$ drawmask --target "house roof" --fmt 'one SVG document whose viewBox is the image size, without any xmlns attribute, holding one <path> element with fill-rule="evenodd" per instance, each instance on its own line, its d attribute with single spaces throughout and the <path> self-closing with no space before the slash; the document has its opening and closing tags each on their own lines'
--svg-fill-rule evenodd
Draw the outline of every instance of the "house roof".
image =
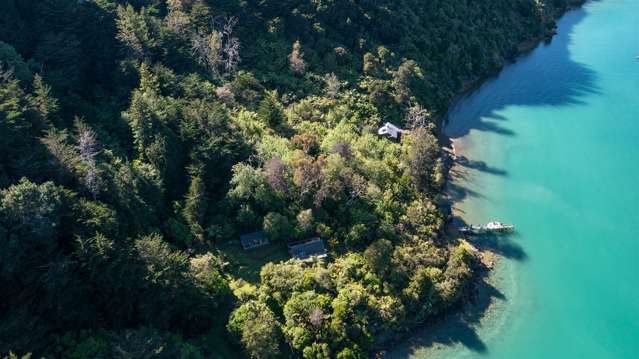
<svg viewBox="0 0 639 359">
<path fill-rule="evenodd" d="M 240 236 L 240 241 L 244 249 L 248 249 L 258 247 L 267 244 L 268 242 L 263 231 L 259 231 L 255 232 L 249 233 Z"/>
<path fill-rule="evenodd" d="M 307 242 L 297 243 L 289 245 L 289 251 L 291 255 L 295 258 L 302 260 L 307 260 L 313 257 L 317 257 L 321 258 L 326 257 L 327 253 L 324 243 L 320 238 L 315 237 L 306 241 Z"/>
<path fill-rule="evenodd" d="M 396 138 L 400 135 L 399 134 L 404 132 L 404 130 L 403 130 L 397 126 L 389 122 L 386 122 L 383 126 L 378 129 L 378 134 L 381 135 L 387 135 L 391 137 Z"/>
</svg>

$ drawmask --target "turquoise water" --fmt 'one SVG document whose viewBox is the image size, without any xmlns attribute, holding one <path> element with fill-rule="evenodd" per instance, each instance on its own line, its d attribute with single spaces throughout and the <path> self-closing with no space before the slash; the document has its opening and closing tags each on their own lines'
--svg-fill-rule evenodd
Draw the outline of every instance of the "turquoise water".
<svg viewBox="0 0 639 359">
<path fill-rule="evenodd" d="M 447 132 L 467 159 L 454 186 L 460 201 L 456 207 L 468 223 L 485 222 L 495 218 L 517 225 L 518 233 L 509 240 L 482 242 L 504 256 L 492 280 L 492 305 L 486 309 L 482 318 L 471 316 L 452 325 L 426 329 L 406 342 L 389 356 L 396 357 L 461 359 L 466 358 L 639 358 L 639 60 L 635 58 L 639 53 L 639 0 L 606 0 L 590 3 L 565 15 L 559 22 L 558 33 L 549 44 L 544 44 L 504 69 L 501 74 L 461 101 L 451 110 Z M 445 334 L 432 334 L 441 329 Z"/>
</svg>

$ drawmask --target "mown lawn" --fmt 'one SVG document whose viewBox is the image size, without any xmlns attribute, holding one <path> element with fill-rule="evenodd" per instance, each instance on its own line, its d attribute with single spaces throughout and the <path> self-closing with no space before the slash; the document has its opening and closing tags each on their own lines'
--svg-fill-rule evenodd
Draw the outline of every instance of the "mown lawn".
<svg viewBox="0 0 639 359">
<path fill-rule="evenodd" d="M 244 251 L 238 241 L 230 241 L 222 244 L 218 246 L 219 250 L 223 252 L 230 264 L 230 271 L 236 278 L 240 278 L 256 285 L 259 281 L 259 274 L 263 265 L 269 262 L 278 262 L 290 259 L 289 254 L 285 245 L 281 244 L 269 244 L 263 247 L 248 250 Z"/>
</svg>

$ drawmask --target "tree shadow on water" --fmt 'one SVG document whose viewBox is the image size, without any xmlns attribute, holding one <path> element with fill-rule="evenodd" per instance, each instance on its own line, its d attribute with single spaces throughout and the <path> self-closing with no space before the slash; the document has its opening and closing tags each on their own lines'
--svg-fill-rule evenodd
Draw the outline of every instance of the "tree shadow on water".
<svg viewBox="0 0 639 359">
<path fill-rule="evenodd" d="M 548 44 L 541 44 L 529 54 L 521 57 L 515 64 L 508 65 L 494 78 L 488 81 L 468 95 L 449 111 L 445 120 L 446 125 L 445 132 L 450 138 L 459 138 L 465 136 L 472 130 L 491 132 L 506 136 L 515 136 L 514 132 L 501 124 L 510 119 L 499 112 L 510 106 L 567 106 L 583 104 L 585 96 L 600 93 L 596 84 L 597 74 L 585 64 L 574 61 L 571 57 L 570 50 L 574 28 L 587 16 L 587 9 L 578 9 L 569 12 L 559 20 L 557 33 Z"/>
<path fill-rule="evenodd" d="M 490 166 L 486 162 L 482 161 L 474 160 L 470 159 L 465 156 L 461 155 L 457 155 L 454 163 L 463 167 L 476 170 L 495 175 L 504 176 L 508 175 L 506 171 L 502 169 Z"/>
<path fill-rule="evenodd" d="M 448 175 L 449 179 L 446 184 L 446 189 L 445 191 L 448 197 L 449 203 L 457 203 L 469 197 L 476 198 L 486 198 L 481 193 L 472 189 L 466 184 L 472 181 L 472 174 L 464 169 L 470 167 L 460 166 L 454 166 L 449 170 Z"/>
<path fill-rule="evenodd" d="M 485 197 L 482 194 L 452 181 L 447 184 L 447 190 L 446 190 L 449 200 L 454 203 L 464 200 L 466 197 L 483 198 Z"/>
<path fill-rule="evenodd" d="M 483 251 L 489 250 L 507 258 L 519 261 L 525 261 L 528 257 L 526 253 L 521 246 L 510 237 L 504 236 L 486 235 L 488 236 L 478 236 L 473 242 L 474 246 Z"/>
<path fill-rule="evenodd" d="M 408 358 L 413 356 L 424 348 L 435 348 L 460 344 L 472 351 L 481 354 L 487 354 L 489 349 L 477 333 L 476 329 L 484 315 L 494 301 L 507 301 L 505 295 L 482 277 L 477 284 L 474 300 L 466 302 L 455 314 L 448 315 L 418 331 L 402 344 L 398 349 L 381 357 L 386 358 Z"/>
</svg>

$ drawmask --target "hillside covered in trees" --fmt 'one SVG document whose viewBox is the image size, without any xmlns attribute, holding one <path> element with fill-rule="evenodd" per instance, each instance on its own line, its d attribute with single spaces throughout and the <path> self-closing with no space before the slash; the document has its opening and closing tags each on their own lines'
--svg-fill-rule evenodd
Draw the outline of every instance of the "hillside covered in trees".
<svg viewBox="0 0 639 359">
<path fill-rule="evenodd" d="M 38 356 L 73 358 L 200 358 L 245 357 L 363 358 L 392 334 L 419 324 L 455 304 L 473 276 L 474 257 L 465 244 L 446 237 L 442 193 L 446 172 L 432 117 L 445 111 L 452 96 L 473 81 L 498 69 L 525 44 L 552 33 L 553 19 L 570 5 L 568 0 L 364 0 L 360 1 L 308 0 L 3 0 L 0 4 L 0 318 L 0 354 L 33 352 Z M 323 239 L 330 257 L 310 263 L 286 258 L 286 244 L 314 237 Z M 238 236 L 263 229 L 270 245 L 242 252 Z M 377 128 L 387 121 L 411 130 L 399 142 L 378 135 Z M 252 259 L 248 273 L 244 257 Z"/>
</svg>

